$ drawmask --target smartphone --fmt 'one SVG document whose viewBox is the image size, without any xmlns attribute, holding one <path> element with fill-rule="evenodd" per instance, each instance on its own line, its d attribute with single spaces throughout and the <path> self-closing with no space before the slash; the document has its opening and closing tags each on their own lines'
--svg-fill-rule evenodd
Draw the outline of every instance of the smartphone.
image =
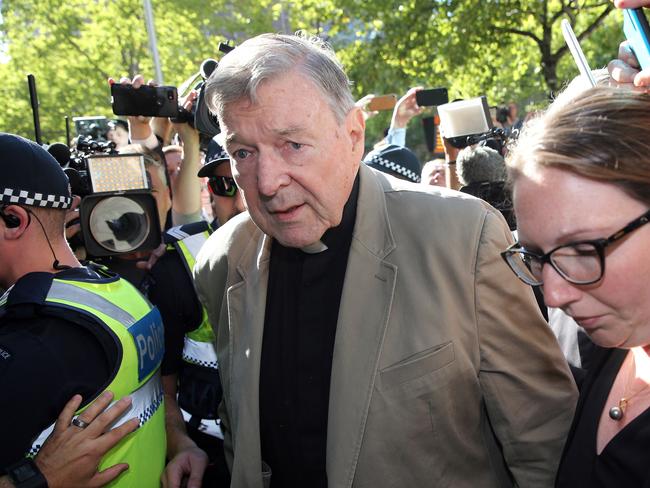
<svg viewBox="0 0 650 488">
<path fill-rule="evenodd" d="M 376 96 L 370 100 L 367 106 L 367 111 L 377 111 L 392 110 L 395 106 L 397 102 L 397 96 L 394 94 L 389 94 L 387 95 Z"/>
<path fill-rule="evenodd" d="M 591 86 L 596 86 L 596 82 L 585 56 L 569 22 L 567 19 L 563 19 L 561 23 L 561 28 L 565 41 L 582 76 L 587 79 Z"/>
<path fill-rule="evenodd" d="M 428 106 L 437 106 L 442 105 L 448 103 L 448 93 L 447 88 L 435 88 L 431 89 L 427 89 L 416 92 L 416 100 L 417 104 L 421 107 Z"/>
<path fill-rule="evenodd" d="M 116 84 L 111 85 L 112 105 L 114 114 L 132 116 L 177 117 L 179 114 L 178 96 L 176 87 L 170 86 L 155 86 L 144 85 L 136 89 L 131 85 Z"/>
<path fill-rule="evenodd" d="M 650 27 L 641 7 L 635 9 L 623 9 L 624 22 L 623 27 L 624 33 L 642 69 L 650 68 Z"/>
</svg>

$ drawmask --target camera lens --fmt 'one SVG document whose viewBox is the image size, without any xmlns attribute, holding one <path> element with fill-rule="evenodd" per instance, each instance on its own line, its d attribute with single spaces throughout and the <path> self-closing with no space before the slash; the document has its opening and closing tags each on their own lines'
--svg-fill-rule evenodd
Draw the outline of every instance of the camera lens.
<svg viewBox="0 0 650 488">
<path fill-rule="evenodd" d="M 142 245 L 149 233 L 151 224 L 146 211 L 139 202 L 120 196 L 103 199 L 91 211 L 89 222 L 89 229 L 92 236 L 102 247 L 110 252 L 121 253 L 130 252 Z"/>
<path fill-rule="evenodd" d="M 174 92 L 170 90 L 170 91 L 167 92 L 167 97 L 169 100 L 173 100 L 174 98 Z"/>
</svg>

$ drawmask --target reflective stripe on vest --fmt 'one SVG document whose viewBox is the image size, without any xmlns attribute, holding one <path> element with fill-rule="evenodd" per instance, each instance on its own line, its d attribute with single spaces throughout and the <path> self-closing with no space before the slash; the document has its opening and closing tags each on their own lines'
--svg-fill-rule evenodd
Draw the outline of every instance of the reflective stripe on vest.
<svg viewBox="0 0 650 488">
<path fill-rule="evenodd" d="M 213 369 L 218 369 L 218 360 L 213 342 L 200 342 L 186 336 L 184 340 L 184 346 L 182 355 L 182 359 L 190 363 Z"/>
<path fill-rule="evenodd" d="M 79 302 L 112 318 L 121 323 L 128 328 L 136 323 L 136 319 L 130 314 L 120 307 L 109 301 L 103 297 L 95 293 L 63 281 L 54 280 L 47 297 L 48 300 L 52 300 L 74 302 Z"/>
<path fill-rule="evenodd" d="M 206 231 L 205 231 L 198 234 L 192 235 L 176 242 L 186 248 L 189 254 L 192 257 L 191 262 L 192 260 L 190 269 L 193 269 L 196 259 L 201 248 L 206 241 L 210 234 Z"/>
<path fill-rule="evenodd" d="M 209 321 L 206 309 L 202 305 L 202 320 L 200 326 L 186 334 L 185 339 L 182 357 L 185 361 L 207 367 L 217 369 L 218 363 L 214 346 L 215 336 L 211 325 Z M 190 274 L 196 262 L 196 258 L 201 248 L 211 234 L 207 230 L 198 234 L 193 235 L 178 241 L 174 244 L 185 263 L 187 269 Z"/>
<path fill-rule="evenodd" d="M 111 428 L 116 428 L 133 418 L 138 417 L 140 421 L 138 428 L 142 427 L 156 412 L 162 404 L 163 398 L 163 391 L 159 372 L 157 372 L 140 388 L 129 395 L 132 402 L 131 407 L 122 417 L 117 419 L 111 426 Z M 54 423 L 43 431 L 33 443 L 28 455 L 32 457 L 36 456 L 47 438 L 52 432 L 54 428 Z M 108 408 L 118 401 L 114 400 Z"/>
<path fill-rule="evenodd" d="M 164 332 L 159 311 L 129 283 L 123 279 L 95 281 L 65 280 L 55 278 L 45 300 L 47 304 L 73 310 L 90 317 L 100 326 L 110 331 L 118 339 L 122 352 L 119 367 L 105 390 L 113 391 L 115 401 L 127 396 L 133 397 L 133 408 L 123 416 L 123 422 L 137 415 L 140 419 L 140 426 L 136 431 L 123 439 L 103 457 L 99 470 L 124 462 L 129 463 L 129 469 L 108 486 L 158 488 L 165 461 L 166 443 L 162 389 L 159 369 L 164 351 Z M 33 446 L 32 455 L 38 446 Z"/>
</svg>

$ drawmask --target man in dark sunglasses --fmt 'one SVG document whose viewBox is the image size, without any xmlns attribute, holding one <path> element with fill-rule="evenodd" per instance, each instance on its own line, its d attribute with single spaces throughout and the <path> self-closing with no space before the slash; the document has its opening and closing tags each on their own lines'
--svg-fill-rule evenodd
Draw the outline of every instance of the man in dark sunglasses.
<svg viewBox="0 0 650 488">
<path fill-rule="evenodd" d="M 230 164 L 230 159 L 228 155 L 217 141 L 214 139 L 209 142 L 204 164 L 198 173 L 198 177 L 207 177 L 207 183 L 210 194 L 210 200 L 214 218 L 220 226 L 225 224 L 229 219 L 242 212 L 244 208 L 240 193 L 233 177 Z"/>
</svg>

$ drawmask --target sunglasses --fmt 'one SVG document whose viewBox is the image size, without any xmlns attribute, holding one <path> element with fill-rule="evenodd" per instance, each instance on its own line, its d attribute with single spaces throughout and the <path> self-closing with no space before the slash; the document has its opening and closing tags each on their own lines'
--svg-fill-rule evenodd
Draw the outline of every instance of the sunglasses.
<svg viewBox="0 0 650 488">
<path fill-rule="evenodd" d="M 218 196 L 227 197 L 233 197 L 236 195 L 238 188 L 235 181 L 232 177 L 224 176 L 209 176 L 208 179 L 208 187 L 211 193 Z"/>
</svg>

